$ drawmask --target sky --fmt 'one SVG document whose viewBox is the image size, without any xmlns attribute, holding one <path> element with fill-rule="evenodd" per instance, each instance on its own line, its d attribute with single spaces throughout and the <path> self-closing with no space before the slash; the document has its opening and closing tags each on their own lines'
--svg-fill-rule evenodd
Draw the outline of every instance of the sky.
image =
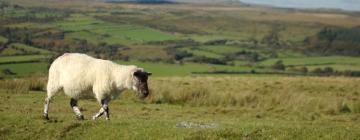
<svg viewBox="0 0 360 140">
<path fill-rule="evenodd" d="M 351 11 L 360 11 L 360 0 L 239 0 L 239 1 L 252 4 L 256 4 L 269 5 L 277 7 L 294 8 L 330 8 L 346 10 Z"/>
</svg>

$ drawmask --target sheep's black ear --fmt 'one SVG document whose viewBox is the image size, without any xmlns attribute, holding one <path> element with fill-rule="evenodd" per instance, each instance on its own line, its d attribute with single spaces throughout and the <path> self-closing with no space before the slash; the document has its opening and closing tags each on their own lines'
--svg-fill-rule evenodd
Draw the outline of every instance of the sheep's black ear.
<svg viewBox="0 0 360 140">
<path fill-rule="evenodd" d="M 136 73 L 135 71 L 133 75 L 139 77 L 137 76 L 141 76 L 142 72 L 140 71 L 136 71 Z"/>
</svg>

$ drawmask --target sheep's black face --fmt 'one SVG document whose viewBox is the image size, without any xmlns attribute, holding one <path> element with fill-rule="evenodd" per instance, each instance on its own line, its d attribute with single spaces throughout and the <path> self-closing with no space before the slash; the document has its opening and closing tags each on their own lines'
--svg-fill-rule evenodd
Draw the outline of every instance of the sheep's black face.
<svg viewBox="0 0 360 140">
<path fill-rule="evenodd" d="M 148 77 L 152 74 L 144 71 L 137 71 L 134 73 L 134 77 L 136 77 L 136 81 L 135 86 L 136 90 L 139 92 L 140 96 L 141 99 L 146 98 L 149 94 L 148 85 L 147 83 Z"/>
</svg>

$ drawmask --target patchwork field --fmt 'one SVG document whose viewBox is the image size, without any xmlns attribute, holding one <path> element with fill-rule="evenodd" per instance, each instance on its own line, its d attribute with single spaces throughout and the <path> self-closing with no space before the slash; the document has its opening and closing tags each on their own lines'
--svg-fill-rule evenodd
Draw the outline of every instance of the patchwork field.
<svg viewBox="0 0 360 140">
<path fill-rule="evenodd" d="M 332 69 L 334 73 L 342 75 L 347 71 L 353 76 L 357 74 L 360 69 L 357 55 L 352 54 L 353 51 L 346 46 L 353 44 L 357 45 L 356 36 L 358 32 L 357 28 L 359 19 L 358 13 L 334 11 L 314 11 L 283 9 L 243 5 L 220 5 L 216 6 L 207 4 L 194 5 L 190 4 L 169 4 L 157 5 L 122 3 L 109 3 L 95 2 L 90 5 L 83 1 L 59 3 L 55 1 L 39 6 L 40 1 L 32 0 L 33 3 L 14 1 L 0 3 L 2 10 L 0 14 L 4 22 L 0 22 L 0 60 L 6 64 L 11 62 L 23 67 L 29 66 L 28 62 L 48 62 L 48 59 L 66 52 L 75 52 L 86 53 L 95 57 L 117 61 L 131 61 L 126 64 L 140 64 L 153 71 L 154 75 L 169 76 L 179 76 L 190 75 L 194 73 L 222 74 L 227 73 L 286 74 L 299 75 L 293 69 L 303 69 L 307 71 L 301 75 L 322 75 L 312 72 L 318 69 Z M 346 41 L 350 43 L 335 49 L 341 51 L 350 50 L 345 53 L 325 54 L 307 50 L 307 45 L 323 32 L 330 28 L 339 29 L 345 29 L 339 32 L 340 39 L 351 39 Z M 33 73 L 8 76 L 3 73 L 11 73 L 12 69 L 2 72 L 3 77 L 15 77 L 29 76 Z M 24 60 L 29 56 L 40 55 L 46 55 L 46 58 L 35 60 L 31 58 Z M 38 72 L 42 73 L 46 72 L 45 67 L 39 67 Z M 353 37 L 341 36 L 345 31 Z M 24 59 L 13 61 L 11 56 Z M 9 65 L 4 65 L 2 71 Z M 277 64 L 280 59 L 282 63 Z"/>
</svg>

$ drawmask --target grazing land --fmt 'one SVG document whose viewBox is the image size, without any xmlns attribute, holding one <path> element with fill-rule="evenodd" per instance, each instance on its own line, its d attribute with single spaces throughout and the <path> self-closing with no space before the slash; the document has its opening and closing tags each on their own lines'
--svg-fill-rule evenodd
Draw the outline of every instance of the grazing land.
<svg viewBox="0 0 360 140">
<path fill-rule="evenodd" d="M 47 57 L 38 62 L 45 62 L 65 52 L 77 52 L 86 53 L 95 57 L 114 60 L 147 63 L 161 67 L 165 65 L 181 64 L 199 66 L 208 65 L 224 65 L 219 69 L 214 69 L 214 66 L 206 66 L 201 69 L 191 69 L 186 72 L 170 72 L 165 76 L 188 75 L 194 73 L 219 74 L 234 73 L 304 75 L 340 75 L 353 76 L 360 75 L 360 66 L 356 63 L 348 63 L 358 61 L 359 43 L 358 38 L 359 34 L 360 18 L 358 12 L 351 12 L 331 10 L 306 10 L 271 8 L 260 6 L 252 6 L 240 4 L 221 4 L 217 5 L 204 3 L 193 4 L 177 3 L 150 4 L 120 3 L 105 1 L 86 1 L 66 2 L 54 1 L 46 3 L 36 0 L 29 2 L 18 0 L 1 2 L 0 43 L 0 59 L 6 59 L 10 56 L 46 55 Z M 5 70 L 2 77 L 14 77 L 14 75 L 8 76 Z M 22 61 L 22 65 L 30 65 Z M 46 72 L 45 68 L 39 72 Z"/>
<path fill-rule="evenodd" d="M 46 121 L 41 118 L 45 91 L 28 91 L 28 89 L 15 89 L 16 85 L 36 89 L 43 84 L 35 86 L 19 81 L 6 81 L 8 86 L 14 85 L 10 90 L 3 86 L 6 82 L 2 80 L 0 98 L 2 107 L 0 111 L 0 139 L 25 139 L 29 138 L 40 139 L 72 139 L 76 138 L 87 139 L 101 138 L 110 139 L 122 138 L 127 139 L 274 139 L 356 139 L 360 137 L 359 116 L 360 109 L 359 80 L 355 78 L 333 77 L 325 78 L 309 77 L 227 77 L 166 77 L 152 78 L 149 82 L 152 93 L 148 99 L 139 101 L 133 92 L 126 91 L 120 98 L 110 103 L 111 120 L 107 122 L 104 118 L 94 121 L 89 118 L 98 110 L 99 104 L 91 96 L 87 96 L 85 100 L 80 100 L 79 105 L 87 120 L 77 121 L 68 103 L 70 99 L 62 94 L 56 96 L 50 106 L 50 121 Z M 199 124 L 191 128 L 182 128 L 181 123 Z M 213 128 L 202 128 L 197 126 L 214 124 Z M 47 81 L 32 78 L 25 81 Z"/>
<path fill-rule="evenodd" d="M 70 1 L 56 0 L 49 1 L 37 0 L 2 0 L 0 7 L 0 139 L 197 139 L 360 139 L 360 78 L 360 13 L 327 9 L 310 10 L 292 9 L 285 9 L 251 5 L 221 0 L 211 3 L 206 0 L 196 3 L 136 1 L 130 2 L 123 2 L 103 0 L 74 0 Z M 79 103 L 86 120 L 77 121 L 69 105 L 69 98 L 62 93 L 56 97 L 50 105 L 50 120 L 46 121 L 41 118 L 44 100 L 48 69 L 53 60 L 64 53 L 80 53 L 126 65 L 137 65 L 153 73 L 149 80 L 150 96 L 144 100 L 139 100 L 133 92 L 127 91 L 118 99 L 110 103 L 111 121 L 106 121 L 102 118 L 93 122 L 90 118 L 100 107 L 91 94 L 85 95 Z"/>
</svg>

